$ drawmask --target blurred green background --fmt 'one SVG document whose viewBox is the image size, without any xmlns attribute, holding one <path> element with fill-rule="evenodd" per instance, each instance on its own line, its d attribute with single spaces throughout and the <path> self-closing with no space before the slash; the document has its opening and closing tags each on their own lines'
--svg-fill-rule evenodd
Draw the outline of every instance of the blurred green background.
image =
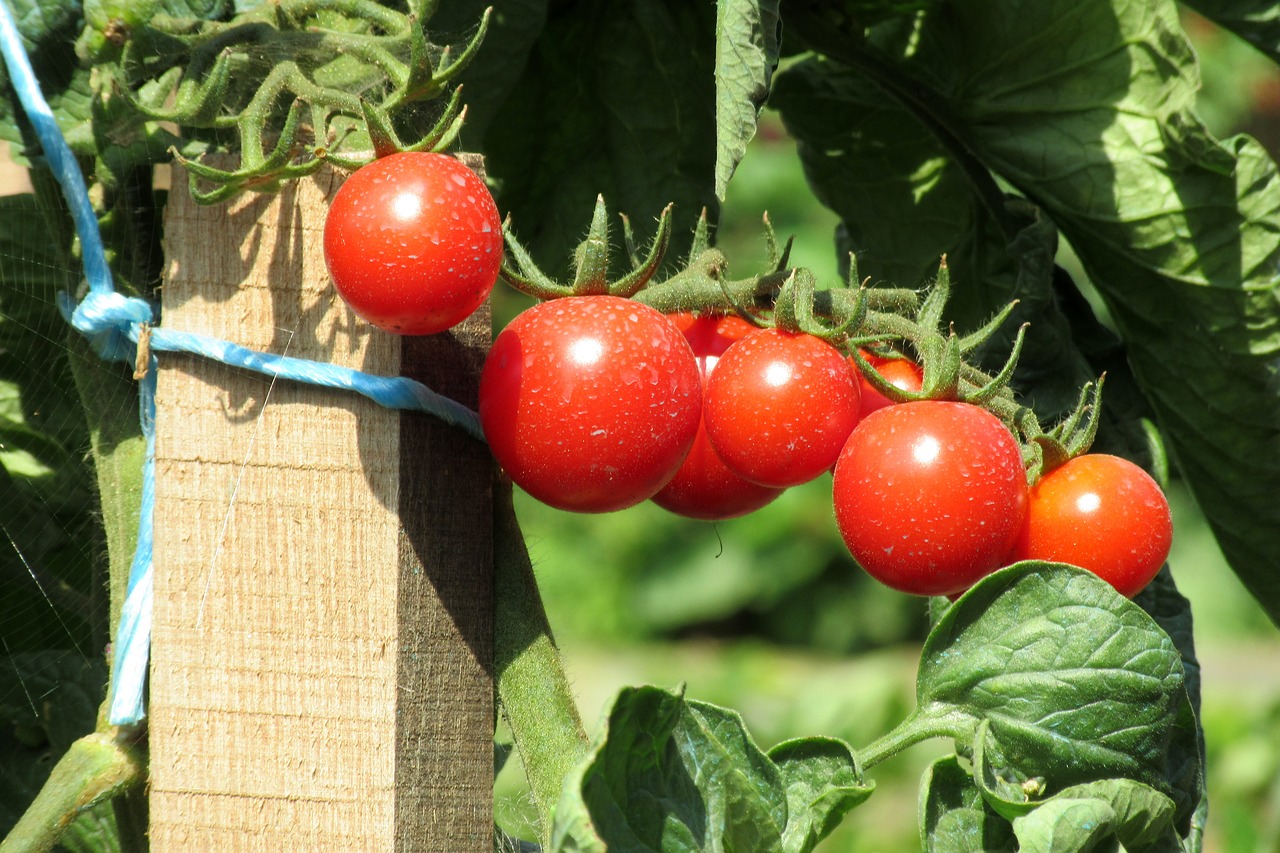
<svg viewBox="0 0 1280 853">
<path fill-rule="evenodd" d="M 879 587 L 853 564 L 839 539 L 830 508 L 830 478 L 822 477 L 747 518 L 714 524 L 685 521 L 649 504 L 606 516 L 573 516 L 520 497 L 518 507 L 550 616 L 589 728 L 617 689 L 625 684 L 687 685 L 687 695 L 739 709 L 761 747 L 800 735 L 838 735 L 858 749 L 889 729 L 912 708 L 918 645 L 927 627 L 924 602 Z M 1170 565 L 1177 584 L 1192 603 L 1203 686 L 1211 809 L 1205 850 L 1251 853 L 1280 850 L 1280 646 L 1278 633 L 1234 577 L 1189 496 L 1176 481 L 1171 488 L 1176 533 Z M 740 276 L 764 265 L 761 216 L 767 211 L 780 239 L 795 236 L 792 263 L 812 268 L 823 282 L 837 279 L 833 232 L 837 218 L 812 199 L 791 143 L 774 114 L 766 110 L 759 133 L 730 185 L 717 240 Z M 1202 118 L 1219 137 L 1248 131 L 1280 157 L 1280 74 L 1250 47 L 1192 15 L 1186 20 L 1203 62 Z M 950 751 L 950 743 L 923 744 L 872 770 L 877 792 L 820 848 L 828 853 L 917 850 L 916 793 L 920 773 L 932 758 Z M 527 838 L 534 813 L 518 762 L 510 762 L 498 779 L 498 817 L 503 828 Z M 524 304 L 507 290 L 495 307 L 499 319 L 512 316 Z"/>
</svg>

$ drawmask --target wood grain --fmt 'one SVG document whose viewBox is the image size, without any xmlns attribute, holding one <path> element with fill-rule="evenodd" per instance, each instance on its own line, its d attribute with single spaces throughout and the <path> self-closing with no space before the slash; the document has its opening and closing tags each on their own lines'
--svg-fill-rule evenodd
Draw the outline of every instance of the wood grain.
<svg viewBox="0 0 1280 853">
<path fill-rule="evenodd" d="M 293 384 L 188 356 L 165 354 L 160 359 L 157 424 L 156 597 L 150 708 L 152 843 L 154 851 L 487 851 L 492 849 L 492 604 L 489 461 L 482 445 L 424 415 L 385 410 L 355 394 Z M 197 207 L 182 190 L 171 194 L 167 212 L 163 326 L 207 334 L 262 350 L 340 364 L 383 375 L 411 375 L 474 407 L 475 384 L 490 335 L 487 309 L 452 333 L 410 340 L 384 334 L 360 322 L 335 296 L 322 263 L 323 212 L 341 177 L 328 171 L 270 196 L 247 196 L 227 206 Z"/>
</svg>

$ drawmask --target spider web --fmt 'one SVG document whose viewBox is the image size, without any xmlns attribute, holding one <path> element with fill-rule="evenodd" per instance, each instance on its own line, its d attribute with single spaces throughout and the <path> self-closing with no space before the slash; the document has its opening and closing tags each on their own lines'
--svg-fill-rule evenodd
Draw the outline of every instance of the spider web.
<svg viewBox="0 0 1280 853">
<path fill-rule="evenodd" d="M 55 304 L 58 291 L 74 291 L 81 274 L 54 246 L 49 222 L 35 203 L 25 171 L 7 162 L 0 174 L 0 630 L 3 663 L 0 667 L 0 714 L 13 726 L 0 734 L 0 831 L 5 833 L 37 790 L 50 766 L 77 737 L 92 729 L 106 682 L 109 606 L 105 572 L 105 548 L 91 458 L 91 441 L 72 370 L 78 359 L 97 358 L 76 339 Z M 110 817 L 109 808 L 80 820 L 63 843 L 69 849 L 103 849 Z M 120 416 L 136 409 L 136 399 L 121 397 L 104 401 Z"/>
</svg>

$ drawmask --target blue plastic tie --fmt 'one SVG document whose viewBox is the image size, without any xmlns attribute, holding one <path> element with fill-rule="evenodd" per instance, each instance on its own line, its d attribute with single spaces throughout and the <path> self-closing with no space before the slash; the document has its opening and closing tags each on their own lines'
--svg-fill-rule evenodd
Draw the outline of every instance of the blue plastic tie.
<svg viewBox="0 0 1280 853">
<path fill-rule="evenodd" d="M 409 378 L 376 376 L 336 365 L 264 353 L 207 336 L 155 327 L 149 329 L 148 367 L 139 382 L 140 420 L 145 446 L 138 538 L 125 600 L 113 647 L 109 722 L 114 725 L 134 725 L 145 717 L 144 692 L 148 668 L 153 606 L 153 530 L 155 491 L 156 352 L 183 352 L 197 354 L 230 366 L 256 371 L 272 377 L 360 393 L 384 407 L 427 413 L 484 442 L 477 413 Z M 116 293 L 97 222 L 80 169 L 40 89 L 8 4 L 0 1 L 0 47 L 15 90 L 43 148 L 43 152 L 69 206 L 80 243 L 88 292 L 79 304 L 67 293 L 59 294 L 59 306 L 69 323 L 89 340 L 98 354 L 106 360 L 135 363 L 143 330 L 153 321 L 154 308 L 145 300 Z"/>
</svg>

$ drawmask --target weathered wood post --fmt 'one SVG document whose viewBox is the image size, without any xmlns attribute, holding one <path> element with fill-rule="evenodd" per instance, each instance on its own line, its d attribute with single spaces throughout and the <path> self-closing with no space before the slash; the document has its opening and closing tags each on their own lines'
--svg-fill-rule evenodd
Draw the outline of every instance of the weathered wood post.
<svg viewBox="0 0 1280 853">
<path fill-rule="evenodd" d="M 487 851 L 492 850 L 492 565 L 489 455 L 479 443 L 423 414 L 387 410 L 358 395 L 271 379 L 199 358 L 166 354 L 160 361 L 158 404 L 155 616 L 150 703 L 151 835 L 153 851 Z M 211 335 L 260 350 L 345 365 L 376 374 L 410 376 L 472 407 L 491 332 L 487 308 L 450 334 L 400 339 L 358 322 L 328 284 L 321 248 L 324 212 L 342 177 L 327 169 L 272 196 L 248 195 L 227 206 L 197 207 L 185 191 L 185 174 L 176 173 L 165 219 L 167 270 L 162 326 Z"/>
</svg>

